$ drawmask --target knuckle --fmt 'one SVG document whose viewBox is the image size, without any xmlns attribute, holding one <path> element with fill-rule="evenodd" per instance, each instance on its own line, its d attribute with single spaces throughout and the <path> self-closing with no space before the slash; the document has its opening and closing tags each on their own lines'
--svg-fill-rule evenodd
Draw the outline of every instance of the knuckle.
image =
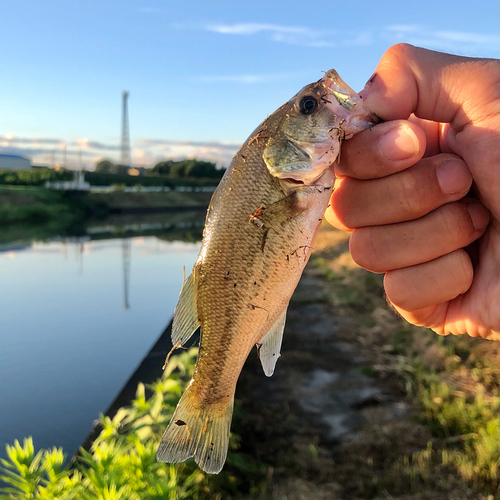
<svg viewBox="0 0 500 500">
<path fill-rule="evenodd" d="M 473 267 L 470 258 L 465 250 L 460 249 L 448 255 L 450 258 L 450 262 L 448 266 L 452 281 L 455 285 L 456 294 L 457 296 L 466 292 L 471 286 L 473 278 Z"/>
<path fill-rule="evenodd" d="M 408 169 L 398 176 L 399 178 L 399 191 L 401 194 L 401 201 L 402 209 L 405 213 L 407 217 L 412 219 L 425 213 L 427 209 L 429 198 L 429 193 L 426 187 L 427 183 L 423 180 L 422 172 L 416 169 Z"/>
<path fill-rule="evenodd" d="M 360 266 L 372 272 L 384 272 L 384 258 L 387 254 L 387 252 L 381 252 L 376 235 L 376 231 L 369 227 L 366 227 L 355 230 L 351 236 L 349 244 L 349 249 L 353 260 Z"/>
<path fill-rule="evenodd" d="M 405 61 L 412 60 L 411 56 L 416 48 L 408 43 L 401 42 L 393 45 L 387 49 L 382 58 L 382 60 L 395 61 Z"/>
<path fill-rule="evenodd" d="M 470 242 L 470 237 L 474 232 L 474 228 L 472 224 L 466 207 L 461 203 L 458 202 L 445 205 L 438 210 L 441 220 L 441 224 L 443 229 L 443 233 L 458 247 L 464 246 Z"/>
<path fill-rule="evenodd" d="M 335 188 L 330 201 L 332 209 L 338 221 L 345 227 L 351 229 L 355 228 L 353 225 L 357 206 L 354 201 L 358 199 L 356 192 L 355 185 L 350 178 L 343 178 L 336 181 Z"/>
<path fill-rule="evenodd" d="M 373 163 L 379 161 L 378 149 L 378 134 L 373 133 L 372 129 L 368 129 L 356 135 L 344 143 L 341 150 L 340 159 L 336 167 L 336 172 L 342 175 L 347 175 L 356 178 L 365 178 L 373 169 Z"/>
</svg>

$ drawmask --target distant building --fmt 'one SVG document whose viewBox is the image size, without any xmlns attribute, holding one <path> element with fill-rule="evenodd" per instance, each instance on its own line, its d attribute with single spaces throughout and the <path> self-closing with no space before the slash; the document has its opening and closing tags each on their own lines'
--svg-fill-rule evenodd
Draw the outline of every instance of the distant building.
<svg viewBox="0 0 500 500">
<path fill-rule="evenodd" d="M 31 161 L 27 158 L 17 155 L 4 154 L 0 154 L 0 169 L 10 169 L 23 170 L 27 170 L 31 169 Z"/>
</svg>

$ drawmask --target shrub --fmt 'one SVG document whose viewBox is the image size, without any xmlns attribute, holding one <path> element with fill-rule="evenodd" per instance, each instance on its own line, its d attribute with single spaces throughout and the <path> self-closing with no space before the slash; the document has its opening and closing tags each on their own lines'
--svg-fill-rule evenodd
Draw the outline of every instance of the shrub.
<svg viewBox="0 0 500 500">
<path fill-rule="evenodd" d="M 90 498 L 113 499 L 174 499 L 220 497 L 219 489 L 236 490 L 237 478 L 227 469 L 218 476 L 208 476 L 197 468 L 193 460 L 179 464 L 164 464 L 156 460 L 156 450 L 162 434 L 167 425 L 192 373 L 198 348 L 192 348 L 172 358 L 162 378 L 146 388 L 141 382 L 138 386 L 135 399 L 130 406 L 119 409 L 113 418 L 101 415 L 100 422 L 103 428 L 89 451 L 81 450 L 68 467 L 63 467 L 65 456 L 61 447 L 35 452 L 32 438 L 25 439 L 22 445 L 16 440 L 13 446 L 7 445 L 8 460 L 1 460 L 0 477 L 8 486 L 0 489 L 0 498 L 61 499 Z M 228 464 L 246 471 L 250 468 L 242 458 L 229 455 Z M 230 451 L 236 449 L 235 436 L 231 435 Z"/>
</svg>

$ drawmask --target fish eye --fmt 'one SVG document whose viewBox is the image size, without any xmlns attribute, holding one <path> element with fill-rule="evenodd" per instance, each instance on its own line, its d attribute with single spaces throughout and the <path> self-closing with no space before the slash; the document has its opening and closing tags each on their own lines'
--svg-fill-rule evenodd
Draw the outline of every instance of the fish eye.
<svg viewBox="0 0 500 500">
<path fill-rule="evenodd" d="M 310 114 L 314 111 L 315 111 L 318 105 L 318 103 L 315 97 L 310 95 L 305 95 L 301 100 L 299 104 L 299 108 L 302 114 Z"/>
</svg>

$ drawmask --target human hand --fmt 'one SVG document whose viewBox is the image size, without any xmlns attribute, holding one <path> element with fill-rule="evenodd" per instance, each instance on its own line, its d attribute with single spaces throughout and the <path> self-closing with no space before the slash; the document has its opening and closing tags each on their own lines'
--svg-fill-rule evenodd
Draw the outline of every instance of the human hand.
<svg viewBox="0 0 500 500">
<path fill-rule="evenodd" d="M 387 51 L 361 94 L 370 110 L 386 121 L 353 137 L 343 145 L 340 163 L 334 168 L 338 179 L 326 217 L 333 226 L 352 231 L 350 248 L 353 260 L 370 271 L 385 273 L 384 283 L 387 299 L 409 323 L 430 328 L 440 334 L 466 334 L 492 339 L 499 339 L 499 286 L 500 260 L 499 206 L 500 66 L 497 60 L 465 58 L 426 50 L 399 43 Z"/>
</svg>

